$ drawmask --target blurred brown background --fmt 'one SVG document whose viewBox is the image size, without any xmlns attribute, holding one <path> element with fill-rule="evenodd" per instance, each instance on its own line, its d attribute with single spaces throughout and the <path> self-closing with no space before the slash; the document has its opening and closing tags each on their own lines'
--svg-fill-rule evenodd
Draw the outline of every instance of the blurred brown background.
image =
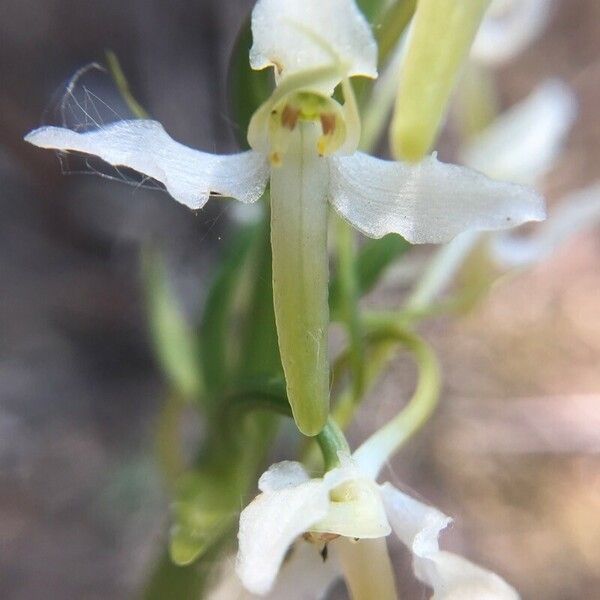
<svg viewBox="0 0 600 600">
<path fill-rule="evenodd" d="M 133 597 L 164 536 L 167 503 L 153 464 L 152 427 L 165 391 L 148 343 L 139 280 L 139 248 L 144 241 L 157 240 L 165 250 L 175 284 L 191 316 L 197 314 L 214 259 L 227 240 L 228 205 L 214 201 L 195 216 L 160 192 L 80 175 L 62 176 L 56 157 L 23 144 L 21 135 L 56 114 L 64 84 L 81 65 L 102 60 L 105 47 L 117 52 L 139 100 L 182 142 L 207 150 L 227 151 L 236 148 L 226 109 L 225 75 L 231 43 L 252 5 L 252 0 L 130 0 L 0 0 L 0 409 L 0 597 L 12 600 Z M 432 425 L 394 461 L 392 478 L 457 518 L 444 543 L 504 574 L 529 599 L 569 600 L 595 598 L 600 584 L 600 373 L 600 241 L 597 230 L 579 237 L 538 268 L 499 284 L 481 309 L 455 323 L 440 319 L 425 328 L 425 335 L 441 353 L 446 378 L 442 406 Z M 595 0 L 561 0 L 545 36 L 498 74 L 503 103 L 509 105 L 523 97 L 546 77 L 560 76 L 573 86 L 580 100 L 580 115 L 558 168 L 548 177 L 544 188 L 552 201 L 598 177 L 600 70 L 600 4 Z M 375 392 L 355 436 L 362 437 L 385 419 L 407 395 L 414 373 L 402 358 Z M 120 107 L 119 98 L 99 75 L 95 81 L 109 107 Z M 392 284 L 373 301 L 397 302 L 405 290 Z M 409 579 L 408 557 L 398 548 L 399 574 Z M 426 598 L 426 593 L 408 585 L 405 598 Z"/>
</svg>

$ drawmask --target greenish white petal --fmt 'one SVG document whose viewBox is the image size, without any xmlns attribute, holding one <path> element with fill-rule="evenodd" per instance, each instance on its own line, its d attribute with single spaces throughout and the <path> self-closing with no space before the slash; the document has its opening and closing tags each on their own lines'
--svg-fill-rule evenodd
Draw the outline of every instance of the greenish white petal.
<svg viewBox="0 0 600 600">
<path fill-rule="evenodd" d="M 215 155 L 195 150 L 177 142 L 168 135 L 161 124 L 154 120 L 140 120 L 119 121 L 82 133 L 59 127 L 46 126 L 33 131 L 25 137 L 26 141 L 40 147 L 62 151 L 77 152 L 96 156 L 114 166 L 130 168 L 163 184 L 170 195 L 176 200 L 193 209 L 202 208 L 211 194 L 233 197 L 245 203 L 256 202 L 263 193 L 270 174 L 266 157 L 253 151 L 230 155 Z"/>
<path fill-rule="evenodd" d="M 403 493 L 390 484 L 385 482 L 380 488 L 391 526 L 397 536 L 413 552 L 413 567 L 417 578 L 433 589 L 432 600 L 518 600 L 519 596 L 513 588 L 497 575 L 472 563 L 466 559 L 455 554 L 439 550 L 438 539 L 441 531 L 450 524 L 451 519 L 436 509 L 418 501 Z"/>
<path fill-rule="evenodd" d="M 494 0 L 481 25 L 472 47 L 471 55 L 475 60 L 492 65 L 499 65 L 514 58 L 531 44 L 544 30 L 551 16 L 554 0 Z"/>
<path fill-rule="evenodd" d="M 528 185 L 532 185 L 553 167 L 577 114 L 577 100 L 571 88 L 559 80 L 552 79 L 545 82 L 524 100 L 502 114 L 487 128 L 471 140 L 461 154 L 460 162 L 491 177 Z"/>
<path fill-rule="evenodd" d="M 263 69 L 273 65 L 278 82 L 297 72 L 308 71 L 332 64 L 338 64 L 344 68 L 338 78 L 330 80 L 323 88 L 331 93 L 342 78 L 357 75 L 377 77 L 377 46 L 369 25 L 353 0 L 258 0 L 252 13 L 253 46 L 250 51 L 250 62 L 253 69 Z"/>
<path fill-rule="evenodd" d="M 474 170 L 441 162 L 433 155 L 415 164 L 385 161 L 358 152 L 351 156 L 331 158 L 329 199 L 334 208 L 348 221 L 369 237 L 379 238 L 389 233 L 398 233 L 412 243 L 444 243 L 465 231 L 489 231 L 510 228 L 529 221 L 539 221 L 545 219 L 545 207 L 543 198 L 533 190 L 516 184 L 495 181 Z"/>
</svg>

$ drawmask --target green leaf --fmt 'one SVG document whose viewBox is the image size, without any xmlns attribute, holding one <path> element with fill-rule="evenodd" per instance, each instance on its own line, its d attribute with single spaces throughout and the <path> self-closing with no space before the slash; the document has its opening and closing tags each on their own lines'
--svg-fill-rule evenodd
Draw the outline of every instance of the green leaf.
<svg viewBox="0 0 600 600">
<path fill-rule="evenodd" d="M 378 44 L 379 54 L 379 65 L 385 64 L 390 55 L 398 43 L 401 36 L 408 26 L 414 14 L 418 0 L 398 0 L 386 10 L 380 13 L 376 23 L 376 36 Z"/>
<path fill-rule="evenodd" d="M 248 147 L 246 136 L 250 120 L 255 111 L 270 97 L 273 87 L 273 77 L 270 69 L 258 71 L 252 70 L 249 63 L 249 51 L 252 44 L 252 35 L 250 25 L 250 19 L 248 19 L 238 35 L 230 60 L 228 76 L 229 113 L 235 125 L 235 132 L 237 140 L 241 147 Z"/>
<path fill-rule="evenodd" d="M 359 251 L 356 262 L 357 291 L 359 295 L 364 295 L 372 289 L 388 267 L 411 247 L 410 243 L 400 236 L 395 234 L 390 234 L 380 239 L 372 239 L 367 241 Z M 333 319 L 338 319 L 341 306 L 341 291 L 339 277 L 337 275 L 330 280 L 330 307 Z"/>
<path fill-rule="evenodd" d="M 198 356 L 198 342 L 194 335 L 192 328 L 188 325 L 168 280 L 164 260 L 157 251 L 146 248 L 143 253 L 143 277 L 149 327 L 155 353 L 166 376 L 177 391 L 186 399 L 198 398 L 202 394 L 203 384 Z"/>
<path fill-rule="evenodd" d="M 241 328 L 241 349 L 237 371 L 238 378 L 243 379 L 263 375 L 269 378 L 283 377 L 283 368 L 281 364 L 275 321 L 272 285 L 272 258 L 270 237 L 269 214 L 259 226 L 256 246 L 253 250 L 249 266 L 252 289 L 249 302 Z M 269 208 L 265 206 L 267 213 Z"/>
<path fill-rule="evenodd" d="M 222 258 L 220 266 L 215 276 L 206 300 L 203 316 L 200 328 L 200 336 L 202 343 L 202 363 L 206 388 L 210 395 L 217 393 L 225 384 L 229 384 L 232 373 L 231 356 L 229 345 L 232 341 L 233 328 L 232 315 L 233 302 L 240 279 L 243 267 L 248 257 L 249 252 L 257 236 L 257 226 L 250 226 L 245 228 L 241 228 L 233 234 L 226 255 Z"/>
<path fill-rule="evenodd" d="M 235 471 L 229 464 L 224 467 L 190 472 L 180 481 L 177 497 L 172 506 L 174 522 L 171 531 L 170 554 L 174 563 L 180 565 L 188 565 L 200 557 L 231 529 L 238 509 L 236 502 L 240 494 L 235 479 Z"/>
</svg>

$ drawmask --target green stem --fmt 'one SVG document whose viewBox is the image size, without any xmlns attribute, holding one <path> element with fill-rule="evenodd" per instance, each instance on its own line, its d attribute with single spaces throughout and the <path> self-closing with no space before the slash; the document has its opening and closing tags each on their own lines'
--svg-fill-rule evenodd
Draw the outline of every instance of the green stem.
<svg viewBox="0 0 600 600">
<path fill-rule="evenodd" d="M 370 344 L 367 337 L 367 344 L 366 361 L 364 375 L 364 388 L 363 393 L 366 394 L 377 380 L 387 362 L 395 349 L 396 344 L 393 340 L 386 343 L 382 342 L 375 344 Z M 331 414 L 336 423 L 343 429 L 347 428 L 351 422 L 355 412 L 359 405 L 351 387 L 342 391 L 337 398 Z"/>
<path fill-rule="evenodd" d="M 324 470 L 328 471 L 340 465 L 339 452 L 350 455 L 350 449 L 346 439 L 341 429 L 333 419 L 329 418 L 321 432 L 316 436 L 316 440 L 322 452 L 324 463 Z"/>
<path fill-rule="evenodd" d="M 435 409 L 439 398 L 441 382 L 439 365 L 435 353 L 426 342 L 416 335 L 405 330 L 393 322 L 384 322 L 377 325 L 373 332 L 374 337 L 383 341 L 396 340 L 401 343 L 411 351 L 417 363 L 419 370 L 418 382 L 414 394 L 404 409 L 395 417 L 363 443 L 353 454 L 356 459 L 366 470 L 375 479 L 383 466 L 408 439 L 425 424 Z"/>
<path fill-rule="evenodd" d="M 379 51 L 379 65 L 385 64 L 396 47 L 400 38 L 406 29 L 414 14 L 417 4 L 417 0 L 397 0 L 380 18 L 376 26 L 378 47 Z"/>
</svg>

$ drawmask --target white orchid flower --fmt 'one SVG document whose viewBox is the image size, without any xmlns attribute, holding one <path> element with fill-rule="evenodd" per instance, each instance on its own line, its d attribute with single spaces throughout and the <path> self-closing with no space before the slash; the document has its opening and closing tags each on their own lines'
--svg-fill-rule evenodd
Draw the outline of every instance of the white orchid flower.
<svg viewBox="0 0 600 600">
<path fill-rule="evenodd" d="M 40 147 L 95 155 L 114 166 L 128 167 L 162 183 L 174 199 L 195 210 L 203 207 L 210 195 L 230 196 L 248 204 L 259 200 L 270 180 L 274 299 L 279 342 L 290 403 L 298 426 L 306 435 L 316 435 L 326 422 L 329 399 L 329 369 L 327 353 L 328 303 L 327 217 L 329 205 L 364 234 L 373 238 L 396 232 L 414 243 L 442 243 L 465 231 L 497 230 L 544 219 L 544 202 L 538 194 L 519 185 L 495 181 L 473 170 L 441 162 L 433 155 L 416 164 L 380 160 L 356 151 L 360 134 L 360 121 L 349 78 L 354 76 L 377 77 L 377 48 L 369 25 L 353 0 L 258 0 L 252 14 L 253 45 L 250 54 L 252 68 L 274 67 L 277 85 L 271 97 L 254 114 L 247 133 L 251 151 L 228 156 L 217 156 L 186 147 L 170 138 L 161 124 L 148 120 L 119 121 L 81 133 L 58 127 L 43 127 L 29 133 L 25 140 Z M 345 101 L 342 105 L 331 97 L 334 88 L 340 84 Z"/>
<path fill-rule="evenodd" d="M 308 582 L 314 577 L 316 583 L 311 591 L 305 589 L 304 598 L 321 598 L 333 580 L 331 569 L 327 561 L 333 560 L 344 576 L 354 600 L 396 598 L 394 578 L 384 538 L 392 532 L 412 551 L 415 576 L 432 589 L 434 600 L 482 599 L 513 600 L 518 598 L 516 591 L 498 576 L 457 555 L 439 549 L 438 536 L 452 520 L 436 509 L 412 498 L 388 483 L 378 484 L 371 474 L 378 469 L 365 463 L 365 459 L 372 460 L 376 452 L 366 447 L 368 440 L 354 456 L 339 454 L 340 466 L 327 472 L 323 478 L 311 479 L 299 462 L 284 462 L 273 465 L 259 480 L 260 494 L 245 508 L 240 517 L 239 546 L 236 569 L 242 583 L 250 593 L 272 598 L 295 597 L 293 587 L 286 587 L 290 596 L 285 596 L 284 581 L 291 584 L 301 571 Z M 314 559 L 326 544 L 328 556 L 325 566 L 320 567 Z M 306 539 L 313 545 L 312 552 L 306 550 Z M 276 581 L 280 568 L 282 572 L 282 581 Z M 282 590 L 284 595 L 277 596 L 276 589 Z M 291 555 L 285 558 L 295 542 Z"/>
<path fill-rule="evenodd" d="M 471 57 L 478 62 L 492 66 L 497 66 L 509 61 L 518 55 L 540 35 L 547 25 L 552 13 L 552 6 L 555 0 L 493 0 L 479 29 L 471 50 Z"/>
</svg>

